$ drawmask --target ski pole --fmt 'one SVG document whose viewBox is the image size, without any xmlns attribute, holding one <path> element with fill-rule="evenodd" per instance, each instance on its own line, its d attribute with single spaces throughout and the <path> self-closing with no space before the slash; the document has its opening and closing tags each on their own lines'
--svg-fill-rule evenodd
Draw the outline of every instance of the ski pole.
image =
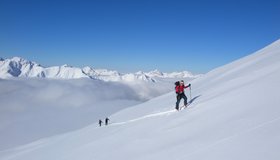
<svg viewBox="0 0 280 160">
<path fill-rule="evenodd" d="M 191 85 L 190 88 L 190 100 L 192 100 L 191 91 Z"/>
</svg>

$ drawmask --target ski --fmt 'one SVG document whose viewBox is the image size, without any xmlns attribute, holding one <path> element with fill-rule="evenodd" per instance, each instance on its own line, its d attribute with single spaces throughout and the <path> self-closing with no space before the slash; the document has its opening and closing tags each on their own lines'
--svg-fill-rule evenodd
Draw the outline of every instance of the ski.
<svg viewBox="0 0 280 160">
<path fill-rule="evenodd" d="M 178 110 L 179 111 L 187 108 L 191 103 L 187 103 L 187 105 L 180 106 Z"/>
</svg>

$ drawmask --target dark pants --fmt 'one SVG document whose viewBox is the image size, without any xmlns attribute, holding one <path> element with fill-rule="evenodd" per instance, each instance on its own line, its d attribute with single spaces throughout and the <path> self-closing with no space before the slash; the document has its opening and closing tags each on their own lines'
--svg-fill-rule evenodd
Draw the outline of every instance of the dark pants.
<svg viewBox="0 0 280 160">
<path fill-rule="evenodd" d="M 186 93 L 180 93 L 182 94 L 178 94 L 177 97 L 176 107 L 177 111 L 179 108 L 179 104 L 181 99 L 183 98 L 184 100 L 184 105 L 187 105 L 187 98 L 185 94 Z"/>
</svg>

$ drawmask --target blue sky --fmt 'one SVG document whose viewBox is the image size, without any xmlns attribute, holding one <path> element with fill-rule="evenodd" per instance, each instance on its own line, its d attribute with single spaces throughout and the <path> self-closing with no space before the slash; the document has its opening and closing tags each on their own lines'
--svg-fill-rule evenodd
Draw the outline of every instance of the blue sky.
<svg viewBox="0 0 280 160">
<path fill-rule="evenodd" d="M 63 0 L 0 0 L 0 57 L 7 58 L 18 56 L 34 61 L 46 66 L 69 64 L 77 67 L 90 66 L 94 68 L 102 68 L 113 69 L 123 72 L 132 72 L 140 70 L 146 71 L 157 69 L 165 72 L 187 70 L 197 73 L 203 73 L 254 52 L 280 38 L 280 1 L 266 0 L 196 0 L 184 1 L 172 0 Z"/>
</svg>

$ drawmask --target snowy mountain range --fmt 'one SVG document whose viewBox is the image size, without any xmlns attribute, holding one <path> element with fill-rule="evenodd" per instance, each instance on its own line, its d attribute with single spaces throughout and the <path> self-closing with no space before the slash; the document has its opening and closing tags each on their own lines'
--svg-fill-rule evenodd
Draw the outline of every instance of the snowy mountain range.
<svg viewBox="0 0 280 160">
<path fill-rule="evenodd" d="M 28 144 L 0 151 L 0 160 L 75 160 L 79 159 L 88 160 L 120 160 L 124 159 L 135 160 L 208 160 L 278 160 L 280 156 L 279 150 L 280 144 L 280 100 L 279 96 L 280 68 L 280 39 L 270 45 L 250 55 L 215 69 L 191 82 L 191 90 L 187 90 L 186 94 L 189 99 L 188 107 L 179 111 L 175 111 L 175 95 L 174 91 L 152 99 L 143 103 L 130 107 L 120 109 L 109 116 L 110 125 L 99 127 L 97 123 L 98 119 L 92 124 L 74 131 L 54 136 L 46 137 Z M 15 89 L 12 87 L 3 92 L 3 100 L 7 99 L 9 94 Z M 106 108 L 92 116 L 99 116 Z M 15 108 L 15 115 L 22 108 Z M 42 125 L 45 130 L 53 127 Z M 31 118 L 31 125 L 37 124 Z M 32 133 L 32 130 L 26 130 L 27 133 Z M 45 108 L 44 113 L 49 109 Z M 28 90 L 33 88 L 28 86 Z M 11 94 L 11 98 L 16 97 Z"/>
<path fill-rule="evenodd" d="M 150 82 L 154 82 L 157 81 L 153 78 L 196 78 L 201 75 L 194 75 L 188 71 L 168 73 L 164 73 L 157 70 L 146 73 L 141 71 L 134 73 L 123 74 L 116 71 L 104 69 L 94 69 L 90 67 L 78 68 L 67 65 L 47 67 L 44 67 L 37 63 L 29 61 L 25 59 L 18 57 L 14 57 L 10 59 L 6 59 L 0 58 L 0 78 L 7 79 L 17 77 L 32 78 L 36 77 L 40 78 L 63 79 L 76 79 L 83 78 L 98 79 L 106 81 L 133 81 L 138 80 Z"/>
</svg>

